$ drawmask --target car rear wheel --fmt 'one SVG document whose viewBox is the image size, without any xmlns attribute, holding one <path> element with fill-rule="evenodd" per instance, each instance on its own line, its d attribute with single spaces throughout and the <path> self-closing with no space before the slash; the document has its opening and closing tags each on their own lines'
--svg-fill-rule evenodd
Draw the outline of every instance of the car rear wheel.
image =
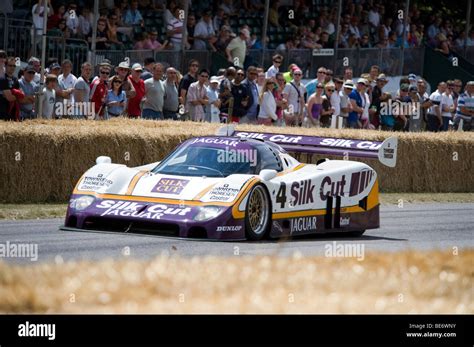
<svg viewBox="0 0 474 347">
<path fill-rule="evenodd" d="M 248 198 L 245 218 L 246 234 L 247 238 L 251 240 L 260 240 L 266 236 L 271 224 L 271 213 L 269 196 L 263 185 L 256 185 L 251 191 Z"/>
</svg>

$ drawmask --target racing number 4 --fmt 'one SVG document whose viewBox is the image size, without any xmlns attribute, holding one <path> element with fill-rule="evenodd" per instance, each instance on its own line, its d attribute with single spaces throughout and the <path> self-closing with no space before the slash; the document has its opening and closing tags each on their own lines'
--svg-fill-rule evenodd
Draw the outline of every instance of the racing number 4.
<svg viewBox="0 0 474 347">
<path fill-rule="evenodd" d="M 286 185 L 284 182 L 280 182 L 280 187 L 276 197 L 276 202 L 279 203 L 280 203 L 280 208 L 284 208 L 287 199 L 286 194 Z"/>
</svg>

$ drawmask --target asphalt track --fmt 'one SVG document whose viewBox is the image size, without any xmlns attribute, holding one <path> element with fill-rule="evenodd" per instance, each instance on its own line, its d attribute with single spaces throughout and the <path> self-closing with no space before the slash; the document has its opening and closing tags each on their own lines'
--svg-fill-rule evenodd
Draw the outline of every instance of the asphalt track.
<svg viewBox="0 0 474 347">
<path fill-rule="evenodd" d="M 325 246 L 335 241 L 339 243 L 364 243 L 365 252 L 377 251 L 421 250 L 474 248 L 474 203 L 426 204 L 405 204 L 403 208 L 393 205 L 381 205 L 381 228 L 373 230 L 368 230 L 361 238 L 345 237 L 338 235 L 319 235 L 293 239 L 288 241 L 236 242 L 217 242 L 202 240 L 187 240 L 157 236 L 130 234 L 62 231 L 57 228 L 64 222 L 60 219 L 28 220 L 15 221 L 9 220 L 0 221 L 0 244 L 13 243 L 38 244 L 38 261 L 99 260 L 109 258 L 122 259 L 127 258 L 150 259 L 162 254 L 177 255 L 187 257 L 212 255 L 229 257 L 251 255 L 267 255 L 292 256 L 297 252 L 304 256 L 325 254 Z M 5 257 L 0 260 L 22 264 L 31 263 L 31 259 L 12 257 Z"/>
</svg>

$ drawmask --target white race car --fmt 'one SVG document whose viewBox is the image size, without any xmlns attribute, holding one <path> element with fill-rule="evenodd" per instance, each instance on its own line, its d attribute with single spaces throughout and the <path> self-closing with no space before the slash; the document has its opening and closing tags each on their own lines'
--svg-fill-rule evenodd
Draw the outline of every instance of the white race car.
<svg viewBox="0 0 474 347">
<path fill-rule="evenodd" d="M 320 159 L 317 164 L 303 164 L 287 153 L 326 154 L 347 157 L 360 157 L 377 158 L 387 166 L 396 166 L 397 139 L 393 137 L 381 142 L 280 134 L 235 131 L 232 127 L 223 127 L 217 136 L 192 138 L 182 143 L 162 161 L 143 166 L 131 168 L 121 164 L 113 164 L 109 157 L 99 157 L 96 164 L 83 175 L 77 184 L 71 197 L 64 228 L 76 230 L 98 230 L 153 233 L 152 234 L 225 240 L 259 240 L 265 237 L 275 238 L 314 233 L 342 232 L 360 236 L 365 230 L 379 227 L 379 190 L 377 174 L 370 166 L 357 161 Z"/>
</svg>

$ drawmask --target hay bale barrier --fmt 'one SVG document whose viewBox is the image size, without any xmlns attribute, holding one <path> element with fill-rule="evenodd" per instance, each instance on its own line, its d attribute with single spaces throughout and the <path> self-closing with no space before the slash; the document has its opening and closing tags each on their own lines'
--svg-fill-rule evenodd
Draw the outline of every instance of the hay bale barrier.
<svg viewBox="0 0 474 347">
<path fill-rule="evenodd" d="M 117 119 L 103 122 L 61 120 L 57 121 L 34 120 L 20 123 L 4 122 L 0 124 L 1 165 L 0 170 L 0 202 L 19 203 L 65 202 L 77 181 L 85 171 L 94 164 L 97 156 L 104 155 L 110 156 L 113 162 L 136 166 L 160 160 L 181 142 L 191 137 L 205 135 L 214 135 L 220 124 L 166 121 L 159 122 Z M 379 173 L 381 190 L 385 192 L 474 192 L 474 169 L 474 138 L 471 133 L 454 132 L 442 133 L 394 133 L 377 131 L 265 127 L 264 126 L 238 126 L 238 130 L 349 138 L 381 141 L 390 136 L 397 136 L 399 140 L 398 162 L 396 168 L 388 168 L 374 160 L 361 160 L 372 166 Z M 302 156 L 302 161 L 309 159 Z M 313 157 L 314 162 L 319 158 Z"/>
<path fill-rule="evenodd" d="M 304 257 L 297 253 L 290 257 L 273 256 L 201 257 L 188 258 L 162 254 L 151 260 L 138 260 L 132 259 L 71 262 L 52 262 L 35 264 L 13 265 L 0 261 L 0 313 L 360 313 L 440 313 L 474 314 L 474 302 L 472 298 L 472 264 L 474 250 L 465 249 L 454 255 L 452 251 L 415 251 L 367 253 L 362 261 L 355 258 L 331 257 Z M 76 300 L 70 301 L 72 292 Z"/>
</svg>

